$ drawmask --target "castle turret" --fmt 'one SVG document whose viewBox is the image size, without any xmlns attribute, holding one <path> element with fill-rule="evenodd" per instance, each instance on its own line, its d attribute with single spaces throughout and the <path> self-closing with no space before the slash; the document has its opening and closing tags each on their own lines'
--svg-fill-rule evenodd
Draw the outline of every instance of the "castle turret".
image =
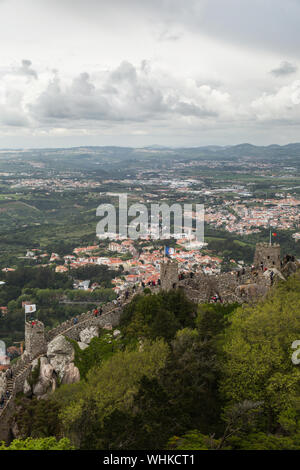
<svg viewBox="0 0 300 470">
<path fill-rule="evenodd" d="M 160 273 L 161 287 L 162 289 L 167 291 L 177 287 L 178 281 L 178 265 L 177 261 L 173 261 L 169 259 L 166 261 L 161 262 L 160 267 Z"/>
<path fill-rule="evenodd" d="M 275 244 L 271 245 L 267 243 L 257 243 L 256 247 L 254 259 L 254 266 L 259 269 L 262 265 L 265 268 L 275 268 L 280 269 L 281 265 L 280 254 L 280 244 Z"/>
<path fill-rule="evenodd" d="M 36 356 L 46 352 L 46 344 L 44 328 L 44 324 L 37 320 L 32 322 L 25 322 L 25 350 L 26 354 L 30 355 L 32 358 Z"/>
</svg>

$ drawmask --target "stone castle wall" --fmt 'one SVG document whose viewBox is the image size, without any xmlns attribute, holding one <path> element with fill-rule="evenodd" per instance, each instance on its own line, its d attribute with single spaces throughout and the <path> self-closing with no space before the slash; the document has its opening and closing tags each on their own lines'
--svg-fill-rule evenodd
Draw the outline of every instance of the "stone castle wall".
<svg viewBox="0 0 300 470">
<path fill-rule="evenodd" d="M 87 327 L 97 325 L 101 327 L 110 324 L 115 327 L 118 323 L 120 318 L 122 308 L 110 302 L 103 307 L 103 314 L 95 318 L 90 311 L 85 312 L 78 316 L 77 315 L 78 323 L 74 325 L 74 319 L 71 319 L 64 322 L 57 327 L 45 333 L 46 342 L 49 343 L 52 339 L 61 334 L 74 334 L 76 334 L 72 332 L 79 332 L 83 329 Z"/>
<path fill-rule="evenodd" d="M 77 341 L 80 341 L 80 333 L 83 329 L 88 328 L 92 326 L 97 326 L 101 328 L 110 325 L 113 327 L 117 326 L 119 323 L 122 311 L 122 308 L 115 308 L 114 310 L 106 314 L 106 316 L 101 316 L 95 317 L 92 315 L 89 316 L 76 325 L 72 324 L 69 328 L 62 330 L 59 334 L 63 334 L 68 337 Z"/>
<path fill-rule="evenodd" d="M 236 293 L 236 288 L 242 283 L 248 282 L 249 276 L 248 272 L 243 276 L 237 278 L 236 274 L 228 273 L 224 273 L 217 275 L 209 276 L 203 273 L 199 273 L 193 279 L 187 278 L 180 282 L 180 285 L 183 286 L 187 296 L 198 303 L 206 303 L 210 302 L 211 298 L 217 294 L 221 299 L 225 303 L 241 302 L 242 301 Z"/>
</svg>

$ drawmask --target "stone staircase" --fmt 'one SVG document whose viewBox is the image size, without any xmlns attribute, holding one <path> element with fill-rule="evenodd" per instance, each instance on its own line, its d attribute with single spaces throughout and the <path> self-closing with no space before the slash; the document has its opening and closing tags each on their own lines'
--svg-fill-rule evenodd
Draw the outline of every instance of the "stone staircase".
<svg viewBox="0 0 300 470">
<path fill-rule="evenodd" d="M 6 385 L 5 398 L 5 402 L 4 406 L 0 410 L 0 418 L 2 417 L 1 416 L 4 412 L 12 398 L 14 397 L 16 392 L 15 388 L 16 388 L 17 379 L 22 376 L 25 372 L 27 370 L 28 370 L 30 366 L 31 368 L 32 360 L 34 360 L 28 357 L 19 365 L 17 364 L 15 368 L 13 370 L 12 368 L 13 374 L 12 378 L 7 378 Z M 8 394 L 6 393 L 9 392 Z"/>
</svg>

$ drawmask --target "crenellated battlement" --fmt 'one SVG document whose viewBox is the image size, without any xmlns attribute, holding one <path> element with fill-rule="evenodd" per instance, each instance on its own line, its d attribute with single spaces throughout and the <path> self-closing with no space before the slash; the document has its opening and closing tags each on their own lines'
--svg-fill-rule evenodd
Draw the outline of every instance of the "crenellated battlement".
<svg viewBox="0 0 300 470">
<path fill-rule="evenodd" d="M 277 244 L 257 243 L 254 258 L 254 265 L 257 269 L 262 267 L 265 268 L 274 268 L 281 269 L 280 246 L 281 245 Z"/>
</svg>

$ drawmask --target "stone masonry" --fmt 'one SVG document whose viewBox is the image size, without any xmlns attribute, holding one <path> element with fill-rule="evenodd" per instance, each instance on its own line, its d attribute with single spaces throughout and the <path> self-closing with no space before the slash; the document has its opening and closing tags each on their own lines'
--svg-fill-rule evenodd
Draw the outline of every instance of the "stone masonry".
<svg viewBox="0 0 300 470">
<path fill-rule="evenodd" d="M 254 259 L 254 265 L 256 269 L 260 268 L 262 262 L 264 268 L 274 268 L 281 269 L 280 250 L 280 245 L 276 244 L 270 245 L 266 243 L 257 243 L 256 247 Z"/>
<path fill-rule="evenodd" d="M 161 288 L 166 291 L 170 290 L 177 287 L 178 285 L 178 265 L 177 261 L 173 261 L 169 259 L 165 262 L 162 262 L 160 266 L 160 272 Z"/>
<path fill-rule="evenodd" d="M 44 325 L 41 321 L 37 321 L 33 324 L 28 322 L 25 323 L 25 350 L 27 355 L 31 358 L 33 358 L 41 354 L 46 351 L 46 343 L 45 336 Z"/>
</svg>

